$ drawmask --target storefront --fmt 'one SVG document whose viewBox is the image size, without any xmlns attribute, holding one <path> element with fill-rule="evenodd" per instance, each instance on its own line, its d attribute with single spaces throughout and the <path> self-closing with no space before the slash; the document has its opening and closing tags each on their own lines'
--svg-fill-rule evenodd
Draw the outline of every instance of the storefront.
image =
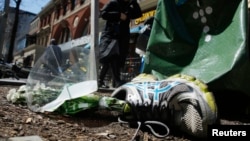
<svg viewBox="0 0 250 141">
<path fill-rule="evenodd" d="M 145 24 L 145 21 L 154 17 L 155 13 L 155 10 L 151 10 L 149 11 L 144 12 L 142 17 L 136 19 L 131 22 L 131 27 L 130 31 L 131 35 L 130 40 L 130 50 L 125 67 L 122 71 L 121 74 L 121 78 L 124 80 L 129 81 L 136 76 L 141 72 L 142 56 L 138 51 L 137 53 L 138 47 L 146 49 L 147 42 L 149 37 L 149 35 L 147 36 L 141 35 L 142 30 L 146 30 L 143 28 L 147 28 Z"/>
</svg>

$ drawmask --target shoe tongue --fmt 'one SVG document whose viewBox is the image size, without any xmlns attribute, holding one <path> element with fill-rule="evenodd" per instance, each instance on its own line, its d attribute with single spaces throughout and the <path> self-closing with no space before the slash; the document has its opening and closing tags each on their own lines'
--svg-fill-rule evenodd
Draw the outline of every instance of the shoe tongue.
<svg viewBox="0 0 250 141">
<path fill-rule="evenodd" d="M 128 113 L 132 112 L 131 111 L 131 107 L 127 102 L 124 106 L 123 111 L 125 114 Z"/>
</svg>

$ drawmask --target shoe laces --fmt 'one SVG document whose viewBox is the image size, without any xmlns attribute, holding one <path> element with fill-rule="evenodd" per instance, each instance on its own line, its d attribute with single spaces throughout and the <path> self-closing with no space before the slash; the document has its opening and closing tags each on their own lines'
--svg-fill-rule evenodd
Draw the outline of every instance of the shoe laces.
<svg viewBox="0 0 250 141">
<path fill-rule="evenodd" d="M 143 121 L 138 121 L 136 122 L 138 126 L 131 140 L 132 141 L 134 141 L 139 131 L 142 126 L 143 125 L 149 129 L 153 135 L 159 138 L 163 138 L 169 135 L 170 131 L 168 126 L 162 122 L 158 121 L 147 121 L 141 122 Z M 165 130 L 166 131 L 165 134 L 159 134 L 157 133 L 152 125 L 157 125 L 163 127 Z M 130 122 L 122 120 L 119 116 L 118 118 L 118 122 L 122 124 L 127 124 Z"/>
<path fill-rule="evenodd" d="M 162 120 L 167 120 L 164 118 L 167 118 L 168 102 L 167 102 L 171 96 L 169 98 L 168 94 L 162 94 L 166 92 L 167 92 L 172 88 L 180 84 L 179 82 L 172 82 L 168 83 L 161 81 L 160 82 L 156 82 L 134 83 L 130 84 L 136 86 L 136 90 L 140 90 L 144 91 L 142 93 L 138 93 L 140 98 L 141 98 L 141 102 L 137 101 L 140 99 L 132 98 L 127 99 L 129 104 L 125 107 L 124 111 L 125 115 L 125 119 L 128 121 L 121 120 L 121 118 L 117 119 L 119 123 L 130 123 L 130 117 L 128 116 L 132 116 L 131 118 L 134 123 L 135 120 L 138 126 L 136 131 L 132 139 L 133 140 L 134 140 L 139 131 L 142 125 L 148 128 L 154 136 L 161 138 L 167 137 L 170 131 L 169 128 Z M 161 127 L 165 130 L 163 130 L 163 134 L 158 134 L 155 129 L 156 126 Z M 129 109 L 125 109 L 129 107 L 131 108 Z M 165 96 L 160 96 L 160 95 L 164 95 Z M 167 84 L 162 84 L 165 83 Z"/>
</svg>

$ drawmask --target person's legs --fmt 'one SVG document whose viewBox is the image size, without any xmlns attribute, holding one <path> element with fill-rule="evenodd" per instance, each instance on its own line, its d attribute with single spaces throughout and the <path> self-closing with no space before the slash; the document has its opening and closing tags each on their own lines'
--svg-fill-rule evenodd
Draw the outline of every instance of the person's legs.
<svg viewBox="0 0 250 141">
<path fill-rule="evenodd" d="M 100 73 L 98 84 L 98 87 L 105 88 L 109 88 L 109 87 L 105 85 L 104 80 L 105 77 L 108 71 L 109 67 L 109 63 L 103 63 L 102 66 Z"/>
<path fill-rule="evenodd" d="M 121 62 L 116 59 L 114 59 L 111 63 L 112 75 L 113 81 L 112 85 L 114 86 L 112 87 L 119 87 L 121 85 L 120 72 L 120 64 L 119 63 Z"/>
<path fill-rule="evenodd" d="M 124 70 L 126 66 L 125 63 L 126 65 L 126 61 L 129 54 L 129 35 L 127 35 L 127 38 L 122 38 L 119 43 L 120 48 L 118 49 L 120 49 L 119 62 L 118 61 L 119 74 L 119 76 L 121 71 L 125 71 L 126 73 L 126 70 Z M 124 79 L 123 77 L 120 81 L 120 84 L 118 85 L 121 85 L 125 83 L 126 83 L 126 78 Z"/>
</svg>

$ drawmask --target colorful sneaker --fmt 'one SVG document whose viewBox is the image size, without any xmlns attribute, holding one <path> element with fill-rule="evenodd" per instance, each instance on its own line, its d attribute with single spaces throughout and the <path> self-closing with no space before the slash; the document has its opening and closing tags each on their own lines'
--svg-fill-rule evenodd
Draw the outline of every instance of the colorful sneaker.
<svg viewBox="0 0 250 141">
<path fill-rule="evenodd" d="M 127 101 L 129 106 L 126 107 L 122 116 L 122 121 L 129 121 L 127 122 L 140 121 L 143 125 L 143 123 L 148 125 L 145 126 L 149 127 L 153 134 L 159 137 L 164 137 L 168 135 L 168 125 L 175 128 L 197 137 L 205 137 L 207 133 L 207 125 L 214 124 L 217 119 L 217 107 L 212 93 L 208 91 L 207 86 L 200 81 L 192 77 L 185 75 L 176 75 L 165 80 L 159 81 L 137 82 L 139 81 L 128 83 L 118 88 L 113 92 L 111 96 L 119 99 Z M 155 124 L 163 126 L 166 130 L 166 134 L 157 134 L 153 128 L 149 124 Z"/>
</svg>

